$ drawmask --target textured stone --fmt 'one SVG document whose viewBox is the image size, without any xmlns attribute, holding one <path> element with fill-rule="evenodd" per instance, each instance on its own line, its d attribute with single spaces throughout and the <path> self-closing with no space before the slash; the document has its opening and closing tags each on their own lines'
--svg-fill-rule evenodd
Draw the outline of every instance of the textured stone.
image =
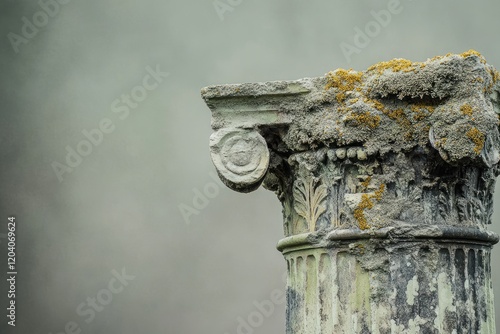
<svg viewBox="0 0 500 334">
<path fill-rule="evenodd" d="M 288 292 L 287 333 L 495 333 L 493 303 L 490 275 L 490 249 L 499 237 L 485 229 L 491 222 L 495 178 L 499 174 L 500 146 L 499 120 L 500 106 L 500 74 L 478 53 L 472 50 L 459 55 L 451 54 L 417 63 L 399 59 L 379 63 L 362 72 L 339 69 L 320 77 L 297 80 L 206 87 L 201 94 L 212 111 L 212 126 L 215 131 L 210 142 L 212 158 L 222 180 L 232 189 L 244 192 L 254 190 L 261 184 L 276 193 L 283 205 L 285 239 L 278 246 L 285 256 L 289 269 Z"/>
</svg>

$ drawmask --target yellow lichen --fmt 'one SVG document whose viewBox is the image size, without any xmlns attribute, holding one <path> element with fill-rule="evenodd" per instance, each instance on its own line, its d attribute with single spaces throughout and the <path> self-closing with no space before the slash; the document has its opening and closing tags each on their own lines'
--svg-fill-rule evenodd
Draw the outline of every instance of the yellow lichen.
<svg viewBox="0 0 500 334">
<path fill-rule="evenodd" d="M 453 54 L 451 53 L 449 53 L 444 56 L 436 56 L 430 59 L 430 61 L 433 61 L 442 59 L 451 55 Z"/>
<path fill-rule="evenodd" d="M 460 107 L 460 111 L 461 111 L 463 115 L 472 116 L 473 114 L 473 110 L 471 105 L 469 104 L 465 104 Z"/>
<path fill-rule="evenodd" d="M 325 91 L 331 88 L 336 88 L 343 92 L 350 91 L 354 90 L 355 86 L 361 83 L 361 78 L 362 80 L 363 73 L 354 71 L 351 69 L 347 70 L 343 69 L 339 69 L 334 72 L 330 72 L 326 74 L 327 79 L 327 83 L 325 87 Z"/>
<path fill-rule="evenodd" d="M 336 99 L 339 104 L 341 104 L 345 101 L 346 97 L 345 93 L 344 92 L 340 92 L 336 95 Z"/>
<path fill-rule="evenodd" d="M 447 138 L 445 137 L 446 138 L 442 138 L 438 140 L 436 140 L 435 145 L 436 147 L 440 148 L 444 147 L 445 143 L 446 145 Z"/>
<path fill-rule="evenodd" d="M 491 93 L 494 85 L 496 84 L 496 82 L 500 80 L 500 71 L 499 73 L 496 69 L 490 68 L 487 69 L 492 79 L 487 86 L 485 86 L 483 91 L 486 93 Z"/>
<path fill-rule="evenodd" d="M 381 74 L 386 70 L 391 70 L 394 72 L 416 72 L 421 69 L 427 66 L 427 63 L 423 62 L 413 62 L 409 60 L 400 58 L 396 58 L 389 61 L 377 63 L 368 68 L 368 71 L 375 71 L 379 74 Z M 465 58 L 471 56 L 479 56 L 481 63 L 487 63 L 485 59 L 480 53 L 472 49 L 460 54 L 461 57 Z M 449 53 L 444 56 L 436 56 L 428 60 L 433 61 L 439 60 L 454 54 Z"/>
<path fill-rule="evenodd" d="M 469 50 L 460 54 L 461 57 L 465 58 L 471 56 L 477 56 L 482 60 L 480 60 L 483 64 L 487 62 L 486 61 L 485 59 L 479 52 L 472 49 Z"/>
<path fill-rule="evenodd" d="M 391 70 L 394 72 L 409 72 L 413 71 L 416 72 L 418 68 L 422 68 L 423 63 L 415 62 L 415 63 L 409 60 L 405 59 L 397 58 L 398 59 L 393 59 L 389 61 L 384 62 L 380 62 L 369 67 L 367 71 L 375 71 L 379 74 L 382 74 L 386 70 Z"/>
<path fill-rule="evenodd" d="M 354 211 L 354 217 L 358 222 L 360 229 L 365 230 L 370 228 L 370 227 L 364 214 L 364 210 L 366 209 L 370 209 L 373 207 L 373 203 L 370 199 L 369 195 L 367 194 L 363 194 L 362 199 L 358 206 Z"/>
<path fill-rule="evenodd" d="M 335 70 L 337 71 L 327 73 L 326 77 L 327 79 L 327 83 L 325 86 L 325 90 L 332 88 L 336 88 L 338 91 L 336 97 L 337 102 L 341 105 L 338 109 L 339 112 L 344 113 L 348 111 L 348 109 L 345 104 L 345 101 L 347 97 L 347 92 L 352 91 L 355 89 L 359 89 L 358 85 L 362 82 L 363 73 L 354 71 L 351 69 L 348 70 L 342 69 Z"/>
<path fill-rule="evenodd" d="M 416 121 L 420 121 L 429 116 L 434 112 L 434 107 L 432 106 L 425 105 L 421 104 L 411 105 L 411 110 L 414 114 L 413 119 Z"/>
<path fill-rule="evenodd" d="M 409 141 L 413 140 L 414 136 L 414 132 L 412 131 L 407 131 L 404 135 L 404 139 L 408 141 Z"/>
<path fill-rule="evenodd" d="M 490 69 L 488 70 L 492 78 L 493 84 L 500 80 L 500 72 L 495 69 Z"/>
<path fill-rule="evenodd" d="M 365 103 L 370 104 L 372 107 L 381 112 L 390 118 L 397 121 L 400 125 L 403 119 L 407 121 L 402 123 L 404 123 L 406 127 L 410 126 L 412 124 L 406 119 L 406 115 L 404 113 L 403 109 L 391 110 L 387 109 L 384 104 L 376 100 L 370 99 L 368 98 L 364 98 Z"/>
<path fill-rule="evenodd" d="M 385 190 L 385 184 L 381 184 L 378 190 L 373 193 L 375 194 L 363 194 L 360 202 L 356 208 L 353 213 L 354 217 L 357 221 L 360 229 L 363 230 L 369 229 L 370 227 L 364 213 L 364 210 L 373 208 L 374 204 L 371 199 L 374 199 L 380 201 Z"/>
<path fill-rule="evenodd" d="M 372 177 L 370 176 L 368 176 L 362 183 L 361 181 L 361 185 L 363 188 L 367 188 L 369 184 L 371 181 Z"/>
<path fill-rule="evenodd" d="M 404 138 L 406 140 L 413 140 L 413 129 L 411 121 L 408 118 L 402 108 L 391 110 L 387 109 L 384 104 L 376 100 L 370 99 L 365 97 L 364 99 L 365 103 L 369 104 L 377 110 L 381 112 L 391 119 L 396 121 L 405 131 Z M 429 114 L 434 113 L 434 107 L 426 105 L 416 105 L 417 110 L 420 110 L 421 114 L 423 110 L 427 110 Z M 426 117 L 429 115 L 423 114 L 421 115 Z"/>
<path fill-rule="evenodd" d="M 474 151 L 478 156 L 481 152 L 484 146 L 485 140 L 485 136 L 481 131 L 474 127 L 472 127 L 466 134 L 466 136 L 475 144 Z"/>
<path fill-rule="evenodd" d="M 385 108 L 385 106 L 380 102 L 379 101 L 367 98 L 365 98 L 364 101 L 369 104 L 370 104 L 376 109 L 379 111 L 384 112 Z"/>
<path fill-rule="evenodd" d="M 385 110 L 384 114 L 386 115 L 390 118 L 394 120 L 403 128 L 405 132 L 404 136 L 406 140 L 411 140 L 413 137 L 413 131 L 412 124 L 406 115 L 403 109 L 399 108 L 400 109 L 392 110 Z"/>
<path fill-rule="evenodd" d="M 374 129 L 378 127 L 380 122 L 380 116 L 373 115 L 369 112 L 366 112 L 362 113 L 354 113 L 346 117 L 346 121 L 354 121 L 356 126 L 364 126 L 369 128 Z"/>
<path fill-rule="evenodd" d="M 387 116 L 392 119 L 400 122 L 404 120 L 405 125 L 411 125 L 411 122 L 408 121 L 404 112 L 401 108 L 394 110 L 390 110 L 386 108 L 384 104 L 376 100 L 371 99 L 367 98 L 364 98 L 365 103 L 369 104 L 377 110 L 381 112 Z"/>
<path fill-rule="evenodd" d="M 382 196 L 385 190 L 385 184 L 381 184 L 379 187 L 379 189 L 374 192 L 374 198 L 378 201 L 380 201 L 382 198 Z"/>
</svg>

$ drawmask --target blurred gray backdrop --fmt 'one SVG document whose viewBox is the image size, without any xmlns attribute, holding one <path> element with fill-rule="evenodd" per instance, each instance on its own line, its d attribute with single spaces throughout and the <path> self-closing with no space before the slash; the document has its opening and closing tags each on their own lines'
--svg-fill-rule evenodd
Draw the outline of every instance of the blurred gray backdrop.
<svg viewBox="0 0 500 334">
<path fill-rule="evenodd" d="M 276 302 L 270 312 L 260 310 L 273 293 L 282 293 L 285 262 L 274 246 L 282 236 L 281 207 L 273 193 L 262 189 L 250 194 L 235 194 L 216 180 L 208 149 L 211 114 L 200 97 L 200 88 L 214 84 L 296 79 L 317 76 L 339 67 L 362 70 L 376 62 L 399 57 L 421 62 L 433 56 L 476 49 L 492 64 L 500 68 L 499 18 L 500 2 L 488 1 L 393 0 L 389 1 L 222 0 L 164 1 L 103 0 L 99 1 L 63 0 L 22 1 L 4 0 L 0 5 L 1 144 L 0 289 L 0 333 L 184 334 L 284 333 L 285 304 Z M 6 220 L 9 215 L 17 216 L 17 327 L 6 326 Z M 356 29 L 365 29 L 379 11 L 394 5 L 397 11 L 366 40 L 354 44 Z M 493 254 L 493 281 L 497 298 L 497 325 L 500 329 L 500 246 Z M 500 210 L 496 210 L 492 230 L 500 233 Z M 341 47 L 348 44 L 357 48 L 345 53 Z M 495 204 L 500 209 L 500 195 Z"/>
</svg>

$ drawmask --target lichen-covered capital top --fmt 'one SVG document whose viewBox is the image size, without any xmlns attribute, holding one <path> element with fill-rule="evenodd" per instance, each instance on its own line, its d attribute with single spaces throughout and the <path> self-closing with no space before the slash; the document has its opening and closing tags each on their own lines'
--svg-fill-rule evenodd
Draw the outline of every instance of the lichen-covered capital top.
<svg viewBox="0 0 500 334">
<path fill-rule="evenodd" d="M 395 59 L 373 65 L 363 72 L 339 69 L 320 77 L 289 81 L 213 86 L 202 89 L 202 95 L 212 112 L 212 126 L 215 131 L 210 140 L 212 157 L 221 178 L 232 189 L 244 192 L 254 190 L 263 182 L 265 187 L 276 192 L 283 202 L 286 235 L 343 228 L 369 230 L 398 226 L 444 225 L 481 228 L 491 220 L 494 183 L 499 170 L 500 150 L 499 120 L 500 108 L 500 75 L 478 52 L 471 50 L 465 53 L 434 57 L 424 62 Z"/>
</svg>

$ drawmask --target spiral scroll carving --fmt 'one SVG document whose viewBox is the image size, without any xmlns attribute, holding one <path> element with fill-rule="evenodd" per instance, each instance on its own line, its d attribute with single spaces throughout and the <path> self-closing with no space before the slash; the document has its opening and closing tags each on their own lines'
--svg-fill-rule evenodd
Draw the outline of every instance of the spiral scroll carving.
<svg viewBox="0 0 500 334">
<path fill-rule="evenodd" d="M 214 133 L 210 139 L 211 156 L 214 163 L 223 182 L 232 189 L 242 192 L 248 192 L 256 189 L 261 183 L 267 171 L 269 163 L 269 151 L 265 140 L 258 132 L 249 130 L 235 129 L 223 129 Z"/>
</svg>

